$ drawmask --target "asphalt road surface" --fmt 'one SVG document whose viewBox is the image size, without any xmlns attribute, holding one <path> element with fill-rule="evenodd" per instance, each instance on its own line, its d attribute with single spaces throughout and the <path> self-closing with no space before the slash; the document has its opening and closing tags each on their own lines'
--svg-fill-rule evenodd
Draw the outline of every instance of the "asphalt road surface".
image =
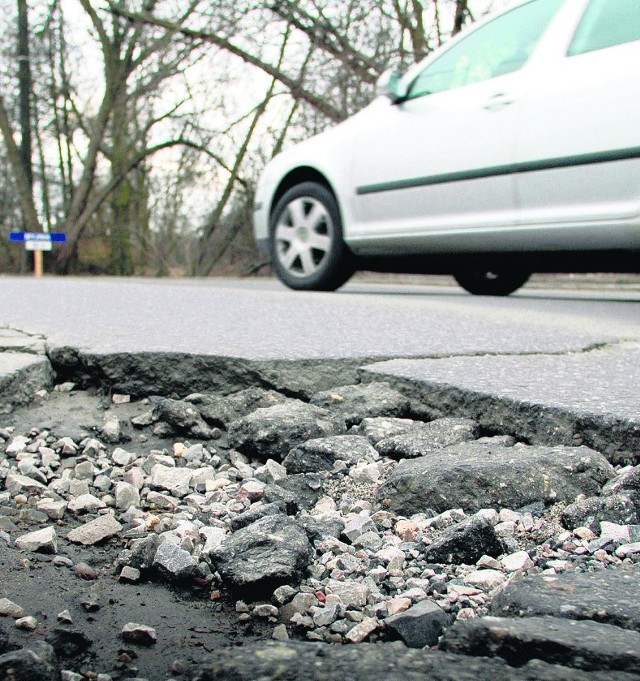
<svg viewBox="0 0 640 681">
<path fill-rule="evenodd" d="M 640 340 L 640 290 L 581 290 L 523 289 L 509 298 L 474 297 L 455 287 L 351 283 L 336 293 L 293 293 L 272 280 L 56 278 L 1 277 L 0 325 L 45 335 L 50 346 L 70 345 L 96 353 L 151 351 L 191 353 L 262 360 L 281 359 L 380 358 L 426 358 L 465 355 L 580 352 L 602 344 Z"/>
<path fill-rule="evenodd" d="M 222 359 L 226 364 L 249 361 L 254 363 L 297 360 L 352 360 L 379 379 L 397 379 L 435 391 L 442 389 L 509 405 L 510 414 L 529 404 L 525 420 L 538 408 L 572 419 L 596 419 L 614 431 L 622 421 L 633 443 L 640 438 L 640 297 L 638 289 L 566 290 L 527 288 L 508 298 L 473 297 L 456 287 L 352 283 L 337 293 L 303 293 L 290 291 L 273 280 L 42 278 L 1 278 L 0 326 L 44 335 L 49 349 L 69 347 L 95 357 L 165 353 Z M 298 390 L 296 369 L 278 379 L 280 387 Z M 168 368 L 158 369 L 152 354 L 143 375 L 154 380 Z M 186 365 L 171 363 L 171 371 L 192 381 Z M 126 378 L 141 368 L 124 367 Z"/>
</svg>

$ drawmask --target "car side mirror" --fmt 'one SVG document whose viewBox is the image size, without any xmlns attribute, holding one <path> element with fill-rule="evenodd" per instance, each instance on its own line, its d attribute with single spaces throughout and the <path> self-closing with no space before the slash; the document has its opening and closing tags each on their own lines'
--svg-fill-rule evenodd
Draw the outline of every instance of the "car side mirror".
<svg viewBox="0 0 640 681">
<path fill-rule="evenodd" d="M 383 72 L 378 79 L 376 83 L 376 92 L 378 96 L 386 96 L 394 103 L 401 101 L 407 96 L 407 88 L 401 80 L 402 74 L 398 69 L 390 68 Z"/>
</svg>

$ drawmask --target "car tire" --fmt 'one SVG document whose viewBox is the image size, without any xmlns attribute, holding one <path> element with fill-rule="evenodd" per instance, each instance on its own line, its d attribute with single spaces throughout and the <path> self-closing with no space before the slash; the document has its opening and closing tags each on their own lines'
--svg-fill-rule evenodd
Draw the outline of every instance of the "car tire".
<svg viewBox="0 0 640 681">
<path fill-rule="evenodd" d="M 328 188 L 315 182 L 304 182 L 289 189 L 278 201 L 271 217 L 269 245 L 272 265 L 279 279 L 290 288 L 298 290 L 332 291 L 340 287 L 350 278 L 354 271 L 353 257 L 343 240 L 341 216 L 336 199 Z"/>
<path fill-rule="evenodd" d="M 453 275 L 457 283 L 464 289 L 470 293 L 475 295 L 498 296 L 506 296 L 514 292 L 526 283 L 531 276 L 531 272 L 517 272 L 506 270 L 498 270 L 494 271 L 468 271 L 456 273 Z"/>
</svg>

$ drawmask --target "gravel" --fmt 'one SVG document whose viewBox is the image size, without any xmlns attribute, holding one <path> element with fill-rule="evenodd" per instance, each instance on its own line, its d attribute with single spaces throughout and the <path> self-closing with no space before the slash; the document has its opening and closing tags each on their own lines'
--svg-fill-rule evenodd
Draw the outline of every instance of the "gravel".
<svg viewBox="0 0 640 681">
<path fill-rule="evenodd" d="M 424 424 L 419 407 L 386 386 L 339 386 L 305 402 L 257 388 L 228 395 L 197 393 L 184 399 L 93 396 L 68 386 L 39 396 L 39 403 L 0 417 L 0 569 L 14 578 L 0 584 L 0 669 L 17 656 L 28 666 L 41 664 L 41 678 L 92 678 L 106 681 L 124 678 L 202 678 L 205 652 L 234 641 L 348 645 L 405 646 L 454 664 L 438 647 L 462 656 L 499 655 L 509 664 L 508 650 L 517 648 L 522 659 L 562 665 L 585 671 L 622 670 L 614 647 L 638 634 L 638 614 L 628 602 L 640 602 L 639 467 L 614 468 L 596 451 L 583 447 L 539 447 L 485 434 L 473 420 L 443 418 Z M 490 643 L 498 623 L 509 635 L 504 655 Z M 539 642 L 546 618 L 552 618 L 557 641 Z M 587 638 L 567 622 L 586 621 L 606 628 L 586 626 Z M 53 635 L 61 616 L 71 633 Z M 557 660 L 549 652 L 560 641 L 566 652 Z M 228 661 L 241 653 L 233 646 L 224 649 Z M 59 644 L 83 634 L 83 645 Z M 74 406 L 86 407 L 79 424 Z M 589 588 L 589 578 L 597 585 L 597 599 Z M 540 599 L 526 597 L 539 588 Z M 54 425 L 46 415 L 58 414 Z"/>
</svg>

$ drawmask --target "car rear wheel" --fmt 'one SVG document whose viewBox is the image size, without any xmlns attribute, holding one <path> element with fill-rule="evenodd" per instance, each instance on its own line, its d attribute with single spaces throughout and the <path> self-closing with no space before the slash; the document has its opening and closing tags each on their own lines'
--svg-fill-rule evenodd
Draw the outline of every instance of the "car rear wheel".
<svg viewBox="0 0 640 681">
<path fill-rule="evenodd" d="M 470 293 L 475 295 L 504 296 L 511 294 L 526 283 L 532 274 L 528 272 L 518 272 L 506 270 L 496 270 L 494 271 L 469 271 L 454 273 L 454 278 L 460 286 Z"/>
<path fill-rule="evenodd" d="M 270 240 L 271 260 L 276 273 L 282 282 L 291 288 L 299 290 L 316 290 L 329 291 L 337 289 L 353 275 L 353 259 L 343 240 L 339 208 L 333 194 L 324 186 L 314 182 L 304 182 L 288 190 L 277 203 L 271 219 Z"/>
</svg>

